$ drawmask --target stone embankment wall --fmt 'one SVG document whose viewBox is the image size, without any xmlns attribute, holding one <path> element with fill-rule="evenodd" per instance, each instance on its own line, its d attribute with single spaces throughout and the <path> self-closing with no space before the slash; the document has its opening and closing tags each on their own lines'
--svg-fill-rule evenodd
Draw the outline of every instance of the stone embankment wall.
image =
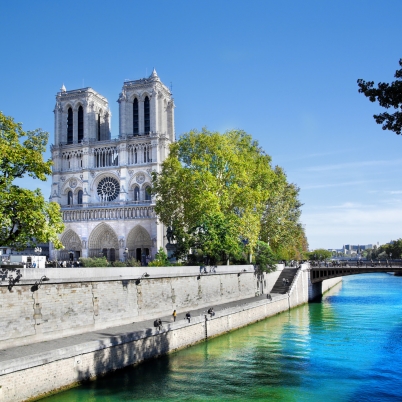
<svg viewBox="0 0 402 402">
<path fill-rule="evenodd" d="M 274 273 L 257 276 L 252 265 L 246 266 L 220 266 L 216 268 L 216 273 L 200 274 L 200 267 L 172 267 L 116 268 L 54 269 L 22 269 L 22 282 L 9 291 L 5 282 L 0 287 L 0 340 L 2 348 L 23 345 L 125 324 L 171 314 L 174 308 L 179 312 L 251 297 L 271 289 L 280 273 L 282 266 Z M 44 275 L 50 279 L 37 290 L 32 292 L 32 285 Z M 149 277 L 140 279 L 148 271 Z"/>
<path fill-rule="evenodd" d="M 64 347 L 42 355 L 36 355 L 0 363 L 0 402 L 20 401 L 46 394 L 51 391 L 70 386 L 84 380 L 176 350 L 241 327 L 287 310 L 308 301 L 311 290 L 308 271 L 305 267 L 298 271 L 288 294 L 277 296 L 272 300 L 264 299 L 217 312 L 216 316 L 207 320 L 202 316 L 192 318 L 191 323 L 181 321 L 169 324 L 161 332 L 151 327 L 140 331 L 115 336 L 99 341 Z M 239 289 L 244 289 L 244 297 L 249 297 L 253 289 L 265 286 L 264 291 L 270 291 L 280 272 L 266 275 L 257 282 L 255 274 L 250 271 L 239 274 L 227 273 L 219 280 L 229 284 L 227 292 L 222 294 L 221 286 L 216 283 L 212 275 L 194 280 L 207 280 L 213 283 L 223 302 L 231 300 L 224 297 L 236 298 L 241 294 Z M 160 291 L 166 291 L 166 278 L 160 278 L 161 282 L 155 285 L 155 296 Z M 322 289 L 327 289 L 343 278 L 325 280 Z M 48 293 L 60 296 L 55 286 L 50 286 Z M 67 294 L 74 294 L 74 288 L 63 288 Z M 178 277 L 168 283 L 177 286 Z M 205 299 L 192 296 L 193 300 L 204 302 Z M 198 286 L 193 285 L 192 291 L 198 291 Z M 153 303 L 149 302 L 151 308 L 156 308 Z M 182 304 L 186 298 L 181 295 Z M 210 305 L 212 301 L 208 300 L 206 304 Z M 108 285 L 109 281 L 105 281 L 104 286 Z M 116 301 L 112 308 L 118 306 Z M 168 296 L 170 301 L 172 292 Z M 125 291 L 119 288 L 119 292 Z"/>
</svg>

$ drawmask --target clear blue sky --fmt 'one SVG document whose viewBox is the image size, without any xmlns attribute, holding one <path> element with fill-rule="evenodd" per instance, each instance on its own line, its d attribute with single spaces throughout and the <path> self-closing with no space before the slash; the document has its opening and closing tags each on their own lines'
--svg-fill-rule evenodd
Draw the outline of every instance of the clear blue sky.
<svg viewBox="0 0 402 402">
<path fill-rule="evenodd" d="M 53 143 L 53 112 L 56 94 L 64 82 L 68 90 L 89 86 L 108 98 L 112 112 L 112 136 L 118 135 L 118 96 L 125 79 L 137 79 L 149 75 L 154 66 L 165 85 L 172 85 L 176 106 L 175 115 L 177 136 L 194 128 L 224 131 L 234 127 L 249 132 L 287 173 L 289 179 L 301 188 L 300 197 L 304 204 L 302 218 L 311 248 L 339 248 L 344 244 L 384 243 L 402 236 L 402 188 L 399 170 L 402 165 L 402 137 L 382 130 L 371 116 L 380 109 L 357 92 L 356 79 L 390 82 L 402 56 L 402 1 L 307 1 L 178 1 L 83 1 L 78 3 L 55 1 L 13 1 L 0 4 L 1 25 L 0 110 L 23 123 L 25 131 L 39 127 L 50 132 Z M 45 195 L 49 195 L 50 183 L 27 181 L 26 186 L 42 188 Z"/>
</svg>

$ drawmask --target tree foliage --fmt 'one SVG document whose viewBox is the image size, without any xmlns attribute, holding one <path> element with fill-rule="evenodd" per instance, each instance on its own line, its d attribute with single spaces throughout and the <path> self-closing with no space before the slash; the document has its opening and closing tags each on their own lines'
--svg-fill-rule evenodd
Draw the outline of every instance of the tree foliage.
<svg viewBox="0 0 402 402">
<path fill-rule="evenodd" d="M 270 272 L 276 270 L 276 264 L 277 260 L 269 245 L 267 243 L 260 241 L 257 242 L 257 247 L 255 255 L 255 262 L 259 269 L 264 272 Z"/>
<path fill-rule="evenodd" d="M 310 260 L 314 260 L 321 261 L 331 257 L 332 256 L 332 252 L 328 250 L 324 249 L 317 249 L 306 253 Z"/>
<path fill-rule="evenodd" d="M 308 246 L 304 231 L 299 221 L 301 213 L 301 203 L 298 198 L 299 192 L 299 188 L 293 184 L 288 182 L 286 175 L 281 167 L 276 166 L 274 170 L 274 179 L 270 187 L 269 195 L 262 215 L 261 224 L 261 240 L 269 243 L 273 251 L 278 254 L 278 258 L 287 260 L 294 259 L 303 259 L 302 253 L 308 249 Z"/>
<path fill-rule="evenodd" d="M 378 101 L 379 105 L 387 109 L 393 108 L 398 110 L 393 113 L 384 112 L 373 116 L 377 124 L 383 124 L 382 129 L 392 131 L 399 135 L 401 134 L 402 124 L 402 68 L 395 71 L 394 77 L 397 79 L 391 83 L 392 84 L 379 82 L 376 89 L 373 81 L 365 81 L 362 79 L 358 79 L 357 81 L 359 88 L 359 93 L 363 93 L 372 102 Z M 398 64 L 402 67 L 402 59 L 400 59 Z"/>
<path fill-rule="evenodd" d="M 278 259 L 287 261 L 292 260 L 303 260 L 308 258 L 308 243 L 306 235 L 304 229 L 301 224 L 297 223 L 292 229 L 293 235 L 288 239 L 290 240 L 282 244 L 280 243 L 275 251 L 275 253 Z"/>
<path fill-rule="evenodd" d="M 391 253 L 393 259 L 397 259 L 402 258 L 402 240 L 401 238 L 388 243 L 390 244 L 381 245 L 377 250 L 376 256 L 377 254 L 377 256 L 382 253 L 388 257 Z"/>
<path fill-rule="evenodd" d="M 39 188 L 33 191 L 22 188 L 16 184 L 17 180 L 27 176 L 44 181 L 51 172 L 51 160 L 44 161 L 42 154 L 45 150 L 49 134 L 39 129 L 33 131 L 23 132 L 21 123 L 15 123 L 13 119 L 0 112 L 0 245 L 21 249 L 39 243 L 51 241 L 57 249 L 63 247 L 57 235 L 64 230 L 59 205 L 53 202 L 46 202 Z"/>
<path fill-rule="evenodd" d="M 169 157 L 165 159 L 160 173 L 153 172 L 153 192 L 156 196 L 156 205 L 155 210 L 161 222 L 173 228 L 176 241 L 176 253 L 179 257 L 185 255 L 190 248 L 199 249 L 213 261 L 224 261 L 230 256 L 238 256 L 242 253 L 250 254 L 254 252 L 261 234 L 261 229 L 264 224 L 264 238 L 271 237 L 279 242 L 287 236 L 273 233 L 274 224 L 267 218 L 268 203 L 274 204 L 277 198 L 295 197 L 299 190 L 294 186 L 288 187 L 284 173 L 278 168 L 274 171 L 271 166 L 271 159 L 245 131 L 233 130 L 222 134 L 204 129 L 200 132 L 194 130 L 185 134 L 175 143 L 171 145 Z M 281 214 L 279 205 L 276 210 L 276 219 L 283 216 L 296 222 L 299 214 L 289 206 L 289 211 Z M 298 202 L 289 202 L 296 210 L 299 206 Z M 280 184 L 283 190 L 276 189 Z M 279 196 L 274 196 L 275 191 Z"/>
</svg>

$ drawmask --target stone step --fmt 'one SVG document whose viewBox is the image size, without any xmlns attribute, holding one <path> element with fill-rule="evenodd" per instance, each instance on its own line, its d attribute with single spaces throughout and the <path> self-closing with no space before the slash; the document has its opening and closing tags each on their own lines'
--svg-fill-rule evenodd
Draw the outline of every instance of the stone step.
<svg viewBox="0 0 402 402">
<path fill-rule="evenodd" d="M 273 287 L 270 293 L 283 294 L 287 293 L 291 284 L 296 274 L 297 274 L 298 268 L 285 268 L 281 273 L 279 277 Z M 288 284 L 284 285 L 283 280 L 284 279 L 288 280 Z"/>
</svg>

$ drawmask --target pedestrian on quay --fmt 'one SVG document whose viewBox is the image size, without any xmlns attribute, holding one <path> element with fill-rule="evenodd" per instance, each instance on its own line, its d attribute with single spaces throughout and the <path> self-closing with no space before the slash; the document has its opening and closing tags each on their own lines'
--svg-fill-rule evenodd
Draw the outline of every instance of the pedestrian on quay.
<svg viewBox="0 0 402 402">
<path fill-rule="evenodd" d="M 176 321 L 177 314 L 175 309 L 172 314 L 174 322 Z"/>
<path fill-rule="evenodd" d="M 191 316 L 190 312 L 187 312 L 185 317 L 188 321 L 189 324 L 191 320 Z"/>
<path fill-rule="evenodd" d="M 158 320 L 157 318 L 154 322 L 154 327 L 159 329 L 160 331 L 162 328 L 162 322 L 160 318 Z"/>
</svg>

